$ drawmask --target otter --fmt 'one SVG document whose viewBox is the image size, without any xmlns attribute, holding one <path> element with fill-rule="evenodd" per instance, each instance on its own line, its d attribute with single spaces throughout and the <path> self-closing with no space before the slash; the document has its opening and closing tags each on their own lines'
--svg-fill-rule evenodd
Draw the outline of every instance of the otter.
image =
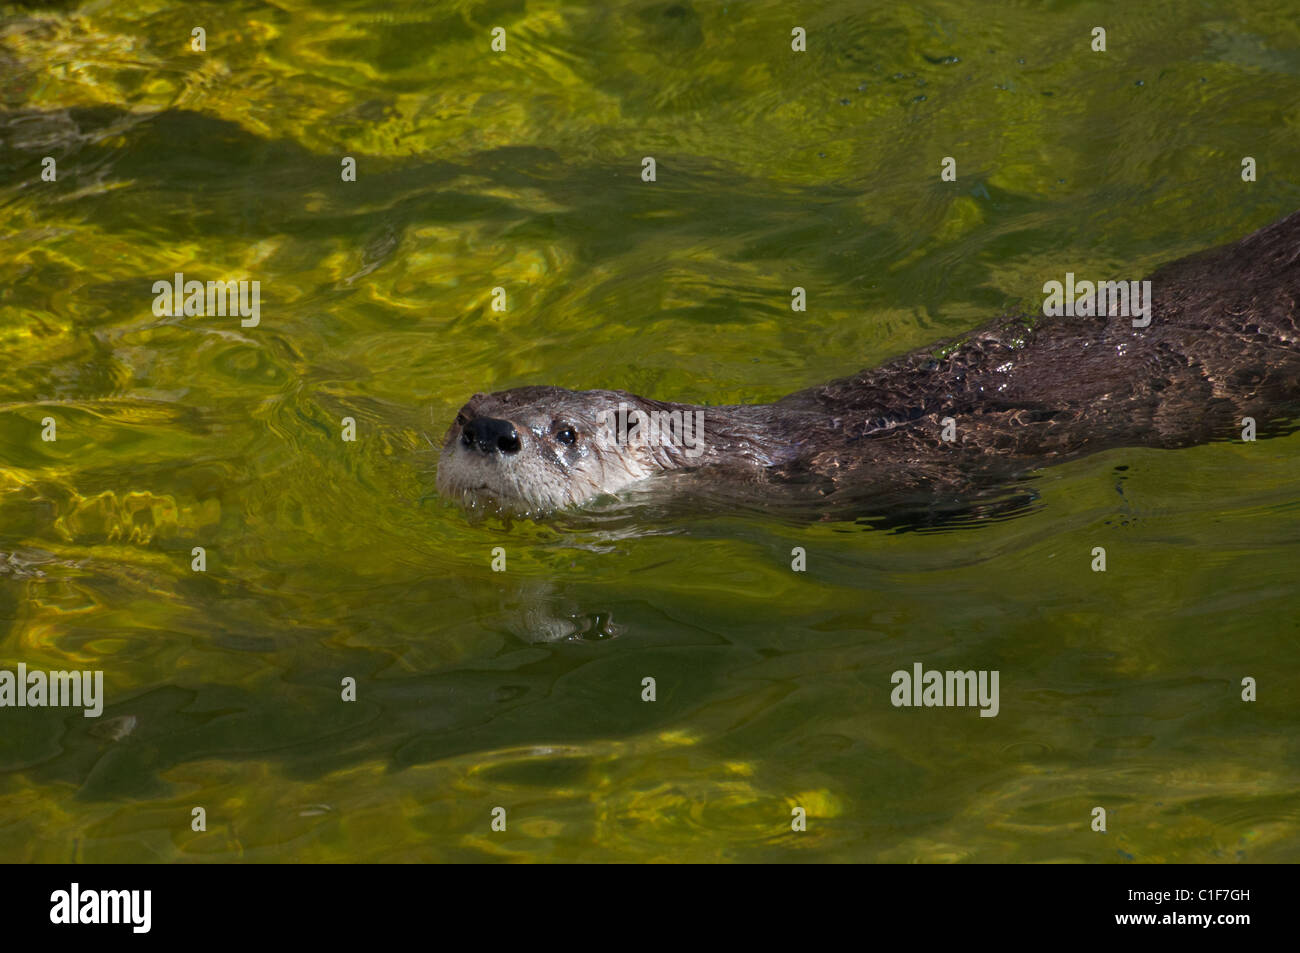
<svg viewBox="0 0 1300 953">
<path fill-rule="evenodd" d="M 538 516 L 656 482 L 707 494 L 726 486 L 731 494 L 772 503 L 781 499 L 879 501 L 960 497 L 1025 477 L 1039 468 L 1110 448 L 1133 446 L 1174 449 L 1239 435 L 1246 416 L 1257 421 L 1261 436 L 1291 432 L 1300 394 L 1300 331 L 1296 304 L 1300 286 L 1300 216 L 1300 211 L 1233 244 L 1168 263 L 1151 274 L 1149 323 L 1109 313 L 1054 317 L 1009 313 L 980 330 L 901 357 L 881 366 L 761 405 L 699 406 L 659 401 L 616 390 L 573 391 L 551 386 L 528 386 L 470 397 L 446 432 L 436 475 L 439 492 L 471 508 L 483 506 L 513 515 Z"/>
</svg>

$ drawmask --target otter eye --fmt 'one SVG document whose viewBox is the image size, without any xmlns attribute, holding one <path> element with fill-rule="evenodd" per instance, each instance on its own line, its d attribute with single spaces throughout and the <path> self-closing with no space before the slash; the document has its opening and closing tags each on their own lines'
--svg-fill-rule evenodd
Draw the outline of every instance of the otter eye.
<svg viewBox="0 0 1300 953">
<path fill-rule="evenodd" d="M 466 419 L 464 414 L 458 414 L 455 419 L 455 426 L 462 426 L 466 423 Z"/>
<path fill-rule="evenodd" d="M 573 427 L 569 426 L 565 426 L 556 433 L 556 439 L 560 442 L 567 445 L 575 442 L 577 438 L 577 434 Z"/>
</svg>

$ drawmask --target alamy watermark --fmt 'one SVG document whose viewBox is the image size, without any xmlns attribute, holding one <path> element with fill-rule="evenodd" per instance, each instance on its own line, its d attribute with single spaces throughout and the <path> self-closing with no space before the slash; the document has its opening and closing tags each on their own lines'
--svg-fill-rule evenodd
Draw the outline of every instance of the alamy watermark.
<svg viewBox="0 0 1300 953">
<path fill-rule="evenodd" d="M 999 689 L 1000 672 L 996 670 L 949 671 L 925 670 L 921 662 L 914 662 L 912 673 L 902 669 L 892 674 L 891 681 L 895 686 L 891 694 L 891 703 L 895 707 L 980 707 L 980 717 L 995 717 L 1000 710 Z"/>
<path fill-rule="evenodd" d="M 182 272 L 176 272 L 172 281 L 158 280 L 151 286 L 154 293 L 153 314 L 158 317 L 173 316 L 240 316 L 242 327 L 257 327 L 260 322 L 260 282 L 256 280 L 216 281 L 201 282 L 197 280 L 186 281 Z"/>
<path fill-rule="evenodd" d="M 85 717 L 99 717 L 103 710 L 103 671 L 28 671 L 26 663 L 18 663 L 16 672 L 0 669 L 0 707 L 83 707 Z"/>
<path fill-rule="evenodd" d="M 1152 307 L 1152 289 L 1150 280 L 1135 281 L 1097 281 L 1083 280 L 1076 282 L 1074 272 L 1067 272 L 1064 282 L 1050 280 L 1043 285 L 1043 314 L 1048 317 L 1077 316 L 1132 317 L 1132 327 L 1145 328 L 1151 323 Z"/>
<path fill-rule="evenodd" d="M 50 923 L 59 925 L 92 924 L 130 924 L 134 933 L 148 933 L 151 928 L 151 890 L 82 890 L 78 882 L 72 882 L 69 890 L 56 890 L 51 895 Z"/>
<path fill-rule="evenodd" d="M 621 401 L 616 410 L 606 410 L 599 415 L 601 426 L 612 431 L 618 444 L 626 446 L 680 446 L 688 458 L 696 458 L 704 452 L 704 410 L 644 410 Z"/>
</svg>

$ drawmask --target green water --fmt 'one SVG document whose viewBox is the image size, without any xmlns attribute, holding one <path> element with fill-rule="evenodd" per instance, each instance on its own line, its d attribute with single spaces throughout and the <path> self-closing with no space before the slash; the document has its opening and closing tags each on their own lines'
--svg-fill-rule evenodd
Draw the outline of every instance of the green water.
<svg viewBox="0 0 1300 953">
<path fill-rule="evenodd" d="M 710 403 L 768 400 L 977 326 L 1066 272 L 1137 278 L 1161 262 L 1239 237 L 1300 207 L 1300 32 L 1293 3 L 1011 4 L 394 2 L 182 3 L 142 1 L 0 5 L 0 669 L 102 669 L 108 699 L 101 718 L 53 708 L 0 708 L 0 861 L 705 860 L 1223 862 L 1300 860 L 1299 513 L 1295 476 L 1300 436 L 1179 451 L 1120 450 L 1041 472 L 1021 513 L 932 529 L 849 522 L 797 525 L 756 514 L 474 523 L 436 497 L 433 445 L 469 394 L 531 383 L 622 388 L 661 398 Z M 1001 710 L 892 708 L 890 675 L 919 661 L 928 668 L 999 670 Z M 178 272 L 197 280 L 259 279 L 262 318 L 154 316 L 152 284 Z M 808 52 L 790 51 L 791 27 L 807 28 Z M 957 182 L 939 181 L 943 156 L 957 159 Z M 807 288 L 808 311 L 790 311 L 793 286 Z M 1106 53 L 1090 50 L 1092 27 L 1108 29 Z M 1241 181 L 1241 157 L 1257 159 L 1258 181 Z M 357 159 L 357 182 L 341 182 L 342 157 Z M 1242 678 L 1258 679 L 1258 701 L 1241 701 Z M 642 157 L 657 159 L 657 182 L 641 181 Z M 57 181 L 41 182 L 42 157 L 57 159 Z M 807 572 L 791 571 L 791 548 L 807 550 Z M 506 52 L 490 51 L 493 26 L 506 28 Z M 1095 546 L 1107 549 L 1107 572 L 1090 571 Z M 1096 806 L 1108 810 L 1106 833 L 1089 829 Z M 807 831 L 790 831 L 793 807 L 807 810 Z M 206 28 L 206 52 L 189 48 L 193 27 Z"/>
</svg>

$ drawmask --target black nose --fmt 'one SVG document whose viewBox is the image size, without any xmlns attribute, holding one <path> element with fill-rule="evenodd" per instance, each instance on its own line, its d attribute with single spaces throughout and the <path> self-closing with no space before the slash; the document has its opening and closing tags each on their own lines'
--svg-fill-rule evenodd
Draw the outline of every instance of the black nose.
<svg viewBox="0 0 1300 953">
<path fill-rule="evenodd" d="M 465 424 L 462 428 L 461 443 L 468 448 L 477 446 L 480 451 L 487 453 L 499 451 L 505 454 L 513 454 L 520 450 L 521 444 L 514 426 L 509 421 L 487 417 L 478 417 Z"/>
</svg>

